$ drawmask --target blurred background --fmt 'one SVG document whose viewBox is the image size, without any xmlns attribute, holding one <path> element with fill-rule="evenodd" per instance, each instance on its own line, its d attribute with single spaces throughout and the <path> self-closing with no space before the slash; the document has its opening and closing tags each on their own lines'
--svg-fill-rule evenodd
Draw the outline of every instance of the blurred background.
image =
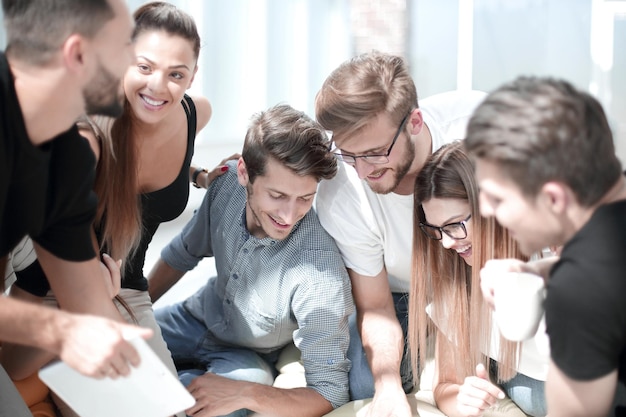
<svg viewBox="0 0 626 417">
<path fill-rule="evenodd" d="M 594 94 L 603 103 L 615 131 L 620 158 L 626 162 L 626 0 L 227 0 L 170 0 L 195 17 L 202 37 L 199 71 L 192 89 L 207 96 L 213 104 L 213 118 L 200 137 L 198 159 L 206 152 L 215 153 L 241 145 L 250 115 L 278 102 L 286 102 L 312 115 L 314 97 L 326 76 L 341 62 L 355 54 L 375 49 L 404 56 L 410 64 L 420 98 L 452 89 L 477 89 L 487 91 L 522 74 L 550 75 L 564 78 Z M 128 0 L 131 12 L 146 1 Z M 0 46 L 4 47 L 4 33 L 0 30 Z"/>
<path fill-rule="evenodd" d="M 474 89 L 489 91 L 520 75 L 546 75 L 564 78 L 595 95 L 603 105 L 613 127 L 618 155 L 626 166 L 626 0 L 178 0 L 170 1 L 195 17 L 202 39 L 199 68 L 192 90 L 208 97 L 213 107 L 213 117 L 197 139 L 194 159 L 197 164 L 212 168 L 223 158 L 240 150 L 250 115 L 280 102 L 285 102 L 314 116 L 314 97 L 327 75 L 342 62 L 356 54 L 374 49 L 404 56 L 410 65 L 420 98 L 453 89 Z M 146 269 L 150 268 L 164 245 L 182 228 L 203 196 L 203 191 L 192 188 L 188 210 L 175 221 L 162 225 L 149 249 Z M 207 259 L 190 274 L 198 279 L 186 278 L 158 303 L 167 303 L 190 292 L 213 272 L 213 264 Z M 126 2 L 132 11 L 147 1 L 130 0 Z M 5 33 L 0 29 L 0 47 L 5 48 Z"/>
</svg>

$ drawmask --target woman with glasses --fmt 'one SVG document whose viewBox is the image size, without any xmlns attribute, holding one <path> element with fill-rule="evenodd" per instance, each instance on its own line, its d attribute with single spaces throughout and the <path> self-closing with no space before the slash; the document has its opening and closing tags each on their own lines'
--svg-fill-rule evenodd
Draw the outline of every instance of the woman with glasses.
<svg viewBox="0 0 626 417">
<path fill-rule="evenodd" d="M 435 340 L 435 380 L 433 384 L 433 395 L 438 408 L 449 416 L 481 416 L 507 394 L 526 414 L 533 416 L 545 416 L 544 380 L 548 362 L 548 352 L 541 348 L 541 328 L 535 339 L 520 343 L 508 341 L 500 336 L 497 329 L 492 330 L 491 310 L 483 299 L 480 287 L 479 269 L 490 258 L 523 258 L 518 248 L 506 230 L 497 224 L 495 220 L 481 217 L 479 211 L 479 194 L 471 163 L 464 151 L 462 142 L 458 141 L 441 148 L 431 156 L 418 176 L 415 184 L 414 245 L 421 250 L 413 255 L 413 275 L 409 299 L 409 338 L 414 368 L 423 370 L 427 352 L 427 337 Z M 523 415 L 511 407 L 511 415 Z M 490 382 L 491 375 L 497 383 Z"/>
</svg>

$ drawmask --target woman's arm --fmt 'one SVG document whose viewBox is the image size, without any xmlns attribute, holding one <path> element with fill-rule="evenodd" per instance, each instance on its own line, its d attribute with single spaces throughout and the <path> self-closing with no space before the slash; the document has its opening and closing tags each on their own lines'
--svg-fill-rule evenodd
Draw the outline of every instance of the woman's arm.
<svg viewBox="0 0 626 417">
<path fill-rule="evenodd" d="M 476 375 L 466 376 L 462 384 L 458 380 L 456 375 L 455 364 L 451 358 L 454 358 L 453 346 L 445 336 L 438 332 L 437 337 L 435 364 L 435 386 L 433 390 L 433 395 L 438 408 L 449 417 L 480 417 L 490 407 L 496 403 L 497 399 L 503 399 L 506 394 L 489 381 L 488 374 L 483 364 L 478 364 L 476 368 Z"/>
</svg>

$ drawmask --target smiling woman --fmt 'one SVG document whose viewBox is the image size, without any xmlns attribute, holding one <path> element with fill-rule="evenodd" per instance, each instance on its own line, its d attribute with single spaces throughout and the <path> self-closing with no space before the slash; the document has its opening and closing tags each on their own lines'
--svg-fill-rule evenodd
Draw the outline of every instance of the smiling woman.
<svg viewBox="0 0 626 417">
<path fill-rule="evenodd" d="M 81 125 L 83 135 L 88 138 L 98 158 L 95 191 L 98 196 L 98 205 L 94 226 L 101 251 L 122 262 L 122 280 L 118 298 L 120 311 L 128 320 L 153 329 L 155 336 L 149 340 L 150 346 L 175 375 L 174 365 L 155 320 L 143 270 L 147 248 L 160 224 L 178 217 L 186 206 L 189 194 L 190 167 L 196 133 L 207 124 L 211 115 L 211 107 L 206 97 L 186 95 L 186 90 L 191 87 L 197 68 L 200 40 L 193 18 L 173 5 L 165 2 L 152 2 L 144 5 L 134 13 L 135 26 L 134 33 L 136 59 L 128 68 L 122 80 L 124 93 L 123 114 L 117 119 L 102 117 L 87 118 Z M 48 287 L 44 273 L 26 276 L 26 270 L 16 272 L 19 282 L 21 273 L 24 280 L 31 282 L 38 293 L 46 294 Z M 73 411 L 59 404 L 64 416 L 74 416 Z"/>
<path fill-rule="evenodd" d="M 189 172 L 196 134 L 209 122 L 212 108 L 205 97 L 185 94 L 191 86 L 198 68 L 197 63 L 200 47 L 200 38 L 192 17 L 171 4 L 163 2 L 151 2 L 134 11 L 135 29 L 134 33 L 136 60 L 126 71 L 122 82 L 125 96 L 123 115 L 115 121 L 101 118 L 94 120 L 102 133 L 101 154 L 95 188 L 99 198 L 96 226 L 102 250 L 111 252 L 116 259 L 124 259 L 120 296 L 130 308 L 131 314 L 141 325 L 152 328 L 156 335 L 150 342 L 152 348 L 175 374 L 175 368 L 154 317 L 143 269 L 148 246 L 161 223 L 175 219 L 184 211 L 189 195 Z M 65 409 L 64 416 L 73 414 Z"/>
<path fill-rule="evenodd" d="M 493 219 L 481 217 L 478 208 L 478 189 L 470 160 L 464 151 L 463 142 L 457 141 L 441 148 L 429 158 L 415 181 L 414 246 L 421 249 L 413 253 L 413 276 L 409 298 L 409 339 L 414 357 L 413 366 L 423 368 L 424 360 L 423 350 L 416 347 L 426 345 L 426 335 L 435 335 L 436 343 L 435 365 L 436 375 L 433 387 L 434 399 L 440 409 L 448 416 L 464 416 L 481 414 L 507 394 L 525 413 L 534 416 L 545 416 L 545 401 L 543 388 L 548 357 L 539 353 L 534 338 L 522 345 L 505 340 L 493 329 L 490 311 L 483 299 L 480 289 L 480 269 L 489 258 L 522 258 L 521 252 L 506 230 Z M 498 383 L 489 383 L 489 371 Z M 537 336 L 541 341 L 541 331 Z"/>
</svg>

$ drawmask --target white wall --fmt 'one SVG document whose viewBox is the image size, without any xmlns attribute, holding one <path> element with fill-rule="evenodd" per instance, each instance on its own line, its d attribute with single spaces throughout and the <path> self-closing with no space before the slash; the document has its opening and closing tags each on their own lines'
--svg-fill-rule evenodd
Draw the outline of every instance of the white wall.
<svg viewBox="0 0 626 417">
<path fill-rule="evenodd" d="M 408 26 L 406 54 L 421 97 L 456 88 L 474 88 L 487 91 L 522 74 L 550 75 L 565 78 L 596 95 L 604 105 L 615 131 L 617 149 L 622 161 L 626 161 L 626 76 L 626 1 L 592 0 L 406 0 L 406 22 L 397 22 Z M 312 115 L 314 96 L 325 78 L 339 63 L 353 55 L 355 49 L 351 29 L 352 20 L 358 13 L 351 13 L 351 6 L 356 0 L 172 0 L 194 16 L 201 32 L 202 46 L 198 73 L 193 88 L 207 96 L 213 104 L 214 114 L 210 123 L 200 136 L 198 158 L 204 153 L 220 152 L 221 147 L 241 143 L 251 114 L 279 102 L 287 102 Z M 133 10 L 146 1 L 128 0 L 129 9 Z M 384 14 L 386 0 L 371 1 Z M 386 5 L 397 11 L 398 1 Z M 0 29 L 0 46 L 5 43 Z"/>
</svg>

